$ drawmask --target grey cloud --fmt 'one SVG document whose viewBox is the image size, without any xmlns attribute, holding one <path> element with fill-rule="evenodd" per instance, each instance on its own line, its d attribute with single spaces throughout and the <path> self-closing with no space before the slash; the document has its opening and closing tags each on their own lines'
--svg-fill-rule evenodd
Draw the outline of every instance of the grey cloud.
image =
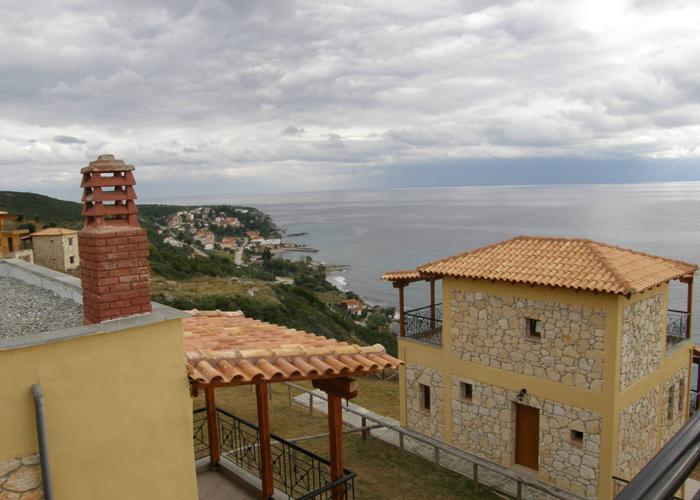
<svg viewBox="0 0 700 500">
<path fill-rule="evenodd" d="M 75 137 L 67 135 L 56 135 L 53 139 L 54 142 L 62 144 L 86 144 L 85 140 Z"/>
<path fill-rule="evenodd" d="M 303 135 L 305 131 L 303 127 L 298 127 L 290 125 L 291 126 L 288 126 L 283 130 L 281 134 L 285 136 L 298 136 Z"/>
</svg>

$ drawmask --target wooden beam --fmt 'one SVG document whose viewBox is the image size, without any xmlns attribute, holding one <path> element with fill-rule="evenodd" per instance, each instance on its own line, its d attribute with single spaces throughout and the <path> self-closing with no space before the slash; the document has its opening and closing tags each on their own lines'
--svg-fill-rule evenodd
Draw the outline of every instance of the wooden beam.
<svg viewBox="0 0 700 500">
<path fill-rule="evenodd" d="M 331 482 L 336 481 L 342 478 L 344 474 L 343 462 L 342 439 L 342 429 L 343 425 L 342 414 L 342 400 L 339 395 L 328 393 L 328 421 L 329 433 Z M 332 500 L 343 500 L 345 488 L 342 484 L 333 488 L 332 495 Z"/>
<path fill-rule="evenodd" d="M 268 384 L 267 382 L 256 383 L 256 393 L 260 447 L 261 476 L 262 486 L 261 497 L 265 500 L 271 498 L 274 492 L 272 469 L 272 462 L 269 421 Z"/>
<path fill-rule="evenodd" d="M 218 427 L 214 393 L 215 389 L 213 386 L 207 385 L 205 388 L 205 399 L 207 419 L 207 425 L 209 441 L 210 462 L 213 468 L 218 465 L 220 458 L 220 453 L 218 433 Z"/>
<path fill-rule="evenodd" d="M 400 337 L 405 337 L 405 330 L 404 307 L 404 287 L 400 285 L 399 290 L 399 313 L 400 333 Z"/>
<path fill-rule="evenodd" d="M 329 395 L 335 395 L 349 400 L 357 396 L 358 390 L 358 384 L 356 380 L 348 377 L 342 377 L 340 378 L 322 379 L 314 380 L 312 384 L 314 388 L 319 389 L 325 392 Z"/>
</svg>

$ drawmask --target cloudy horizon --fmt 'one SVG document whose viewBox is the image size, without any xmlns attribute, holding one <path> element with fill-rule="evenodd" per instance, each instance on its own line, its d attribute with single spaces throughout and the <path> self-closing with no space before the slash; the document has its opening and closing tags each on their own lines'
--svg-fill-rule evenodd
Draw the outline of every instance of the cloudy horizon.
<svg viewBox="0 0 700 500">
<path fill-rule="evenodd" d="M 77 170 L 105 151 L 136 165 L 141 192 L 154 199 L 188 195 L 309 191 L 354 188 L 461 184 L 575 182 L 629 182 L 700 179 L 700 67 L 696 64 L 700 46 L 700 5 L 687 1 L 459 1 L 425 2 L 185 1 L 159 3 L 131 1 L 119 2 L 27 2 L 6 6 L 1 20 L 0 158 L 4 181 L 0 189 L 26 190 L 64 196 L 75 191 Z"/>
</svg>

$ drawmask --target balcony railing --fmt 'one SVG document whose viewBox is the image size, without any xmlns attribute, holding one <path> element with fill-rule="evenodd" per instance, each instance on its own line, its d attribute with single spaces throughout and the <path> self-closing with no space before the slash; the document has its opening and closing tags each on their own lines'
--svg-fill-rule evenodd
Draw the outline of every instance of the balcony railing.
<svg viewBox="0 0 700 500">
<path fill-rule="evenodd" d="M 410 310 L 404 312 L 404 333 L 405 337 L 420 341 L 438 345 L 442 345 L 442 311 L 441 304 L 435 304 L 435 318 L 431 318 L 431 306 Z"/>
<path fill-rule="evenodd" d="M 688 319 L 689 315 L 687 312 L 678 310 L 668 310 L 667 337 L 667 347 L 671 347 L 687 339 L 688 337 Z"/>
<path fill-rule="evenodd" d="M 339 498 L 334 496 L 334 492 L 341 491 L 340 497 L 347 500 L 354 499 L 354 483 L 355 473 L 345 470 L 342 478 L 336 481 L 331 481 L 330 465 L 329 461 L 282 438 L 271 434 L 272 465 L 274 484 L 277 490 L 283 492 L 291 498 L 309 500 Z M 221 458 L 230 462 L 256 476 L 261 478 L 261 470 L 258 427 L 224 410 L 216 408 Z M 194 431 L 193 436 L 196 459 L 206 457 L 209 452 L 206 412 L 203 407 L 194 411 Z"/>
</svg>

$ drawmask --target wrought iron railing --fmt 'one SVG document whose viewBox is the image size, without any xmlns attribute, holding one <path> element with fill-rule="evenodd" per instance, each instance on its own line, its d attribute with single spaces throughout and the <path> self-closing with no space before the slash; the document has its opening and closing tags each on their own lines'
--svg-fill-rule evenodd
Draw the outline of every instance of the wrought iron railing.
<svg viewBox="0 0 700 500">
<path fill-rule="evenodd" d="M 209 438 L 208 434 L 206 410 L 205 408 L 195 409 L 193 415 L 193 438 L 195 454 L 195 459 L 203 458 L 209 454 Z"/>
<path fill-rule="evenodd" d="M 690 391 L 689 412 L 690 416 L 694 415 L 697 412 L 698 408 L 698 399 L 699 393 L 696 391 L 692 390 Z"/>
<path fill-rule="evenodd" d="M 339 497 L 348 500 L 354 499 L 354 473 L 345 469 L 343 478 L 331 482 L 330 465 L 329 461 L 305 449 L 271 433 L 272 470 L 275 488 L 293 498 L 308 500 L 339 498 L 332 495 L 339 492 Z M 261 468 L 258 426 L 217 407 L 217 425 L 221 458 L 229 461 L 257 477 L 261 477 Z M 195 412 L 194 441 L 196 455 L 201 452 L 201 445 L 206 446 L 204 455 L 208 454 L 208 441 L 206 421 L 206 411 L 198 408 Z"/>
<path fill-rule="evenodd" d="M 442 345 L 442 311 L 441 304 L 434 305 L 435 317 L 432 318 L 431 306 L 410 310 L 404 312 L 404 333 L 405 337 L 433 344 Z"/>
<path fill-rule="evenodd" d="M 688 328 L 688 313 L 684 311 L 674 310 L 668 310 L 667 335 L 667 346 L 672 346 L 688 338 L 687 332 Z"/>
</svg>

